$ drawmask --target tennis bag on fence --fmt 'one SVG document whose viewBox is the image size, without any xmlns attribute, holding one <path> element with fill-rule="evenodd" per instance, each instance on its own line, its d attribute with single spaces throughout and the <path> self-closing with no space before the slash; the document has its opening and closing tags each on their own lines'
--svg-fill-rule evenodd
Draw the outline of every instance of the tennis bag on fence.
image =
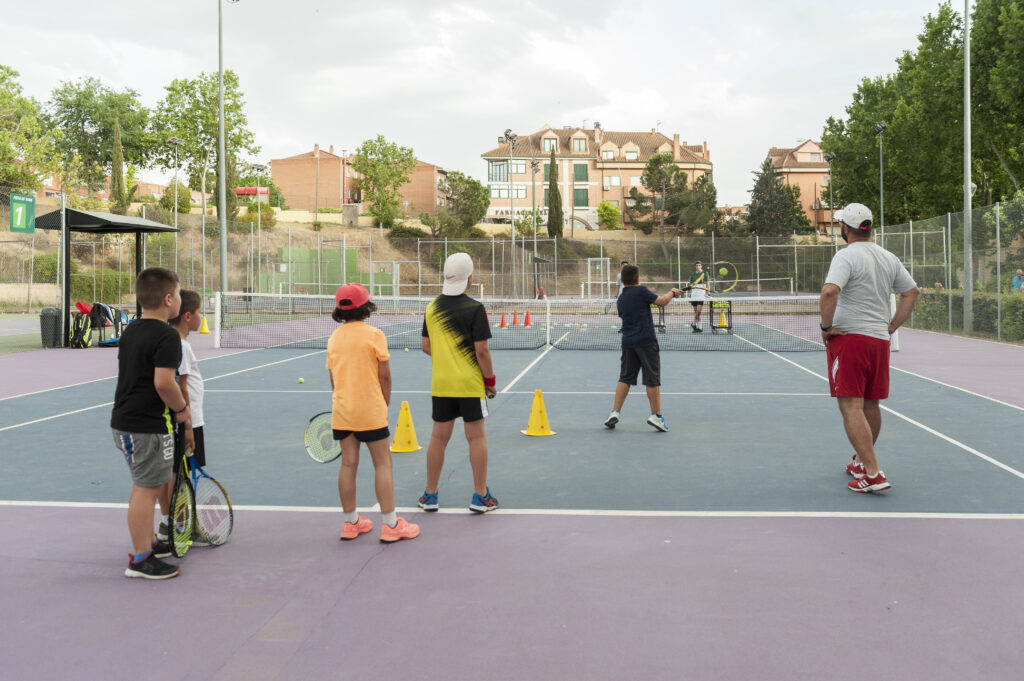
<svg viewBox="0 0 1024 681">
<path fill-rule="evenodd" d="M 76 312 L 72 320 L 70 334 L 70 347 L 80 349 L 89 347 L 92 339 L 92 321 L 89 315 L 80 312 Z"/>
</svg>

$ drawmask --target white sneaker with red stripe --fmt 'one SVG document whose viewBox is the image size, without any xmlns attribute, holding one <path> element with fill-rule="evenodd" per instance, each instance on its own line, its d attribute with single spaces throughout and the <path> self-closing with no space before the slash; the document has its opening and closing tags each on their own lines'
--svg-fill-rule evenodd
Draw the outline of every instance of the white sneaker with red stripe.
<svg viewBox="0 0 1024 681">
<path fill-rule="evenodd" d="M 880 469 L 878 474 L 873 477 L 866 474 L 848 483 L 849 489 L 854 492 L 865 493 L 876 492 L 890 489 L 891 485 Z"/>
</svg>

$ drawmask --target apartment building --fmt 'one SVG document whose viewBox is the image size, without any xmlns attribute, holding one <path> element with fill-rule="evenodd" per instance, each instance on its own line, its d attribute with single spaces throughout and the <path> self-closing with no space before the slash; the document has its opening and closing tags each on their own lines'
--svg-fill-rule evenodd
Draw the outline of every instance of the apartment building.
<svg viewBox="0 0 1024 681">
<path fill-rule="evenodd" d="M 596 121 L 592 129 L 569 127 L 557 129 L 547 125 L 531 135 L 518 137 L 512 146 L 501 137 L 497 147 L 480 155 L 487 163 L 487 180 L 491 201 L 487 216 L 494 221 L 506 221 L 530 211 L 535 204 L 541 216 L 546 216 L 549 195 L 550 157 L 553 149 L 558 170 L 558 181 L 567 228 L 598 229 L 597 208 L 602 201 L 608 201 L 623 210 L 632 186 L 643 190 L 640 178 L 649 159 L 657 153 L 669 153 L 691 183 L 701 176 L 713 174 L 707 143 L 690 146 L 675 133 L 671 139 L 653 129 L 649 132 L 626 132 L 606 131 Z"/>
<path fill-rule="evenodd" d="M 828 191 L 830 179 L 829 164 L 825 159 L 820 143 L 807 139 L 794 148 L 770 148 L 768 158 L 785 184 L 800 187 L 800 203 L 811 224 L 820 233 L 828 233 L 831 216 L 831 210 L 821 200 L 822 191 Z"/>
<path fill-rule="evenodd" d="M 282 193 L 285 202 L 291 209 L 313 211 L 318 208 L 329 208 L 340 209 L 343 203 L 359 203 L 359 192 L 353 181 L 354 174 L 345 152 L 340 155 L 335 155 L 333 144 L 325 152 L 316 143 L 312 151 L 270 161 L 272 180 Z"/>
<path fill-rule="evenodd" d="M 448 174 L 444 168 L 418 160 L 417 164 L 410 173 L 410 181 L 402 186 L 399 190 L 401 207 L 403 216 L 407 218 L 414 218 L 424 211 L 435 215 L 438 207 L 445 205 L 447 197 L 443 190 L 443 183 Z"/>
</svg>

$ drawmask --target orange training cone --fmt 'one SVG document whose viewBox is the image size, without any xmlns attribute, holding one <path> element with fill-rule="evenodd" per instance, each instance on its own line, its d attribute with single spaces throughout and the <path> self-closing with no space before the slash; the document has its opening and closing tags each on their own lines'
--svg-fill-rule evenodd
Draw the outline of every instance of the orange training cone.
<svg viewBox="0 0 1024 681">
<path fill-rule="evenodd" d="M 199 332 L 201 334 L 209 334 L 210 332 L 205 315 L 204 314 Z"/>
<path fill-rule="evenodd" d="M 401 405 L 399 418 L 396 430 L 391 447 L 391 452 L 402 453 L 413 452 L 421 449 L 418 443 L 408 403 L 407 401 L 403 401 Z"/>
<path fill-rule="evenodd" d="M 512 326 L 517 326 L 518 324 L 518 311 L 514 309 L 513 316 Z"/>
<path fill-rule="evenodd" d="M 532 325 L 530 319 L 530 314 L 529 310 L 526 310 L 525 314 L 524 323 L 524 327 L 531 327 Z"/>
<path fill-rule="evenodd" d="M 506 312 L 502 311 L 500 324 L 500 328 L 506 328 L 507 326 L 506 322 L 505 313 Z"/>
<path fill-rule="evenodd" d="M 550 427 L 547 414 L 545 409 L 541 390 L 537 389 L 535 394 L 527 428 L 528 429 L 520 431 L 524 434 L 530 436 L 545 436 L 557 434 Z"/>
</svg>

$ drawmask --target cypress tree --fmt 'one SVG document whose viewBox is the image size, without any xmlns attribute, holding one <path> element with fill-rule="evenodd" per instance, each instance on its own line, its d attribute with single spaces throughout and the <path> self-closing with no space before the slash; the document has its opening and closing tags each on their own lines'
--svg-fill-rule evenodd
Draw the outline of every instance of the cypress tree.
<svg viewBox="0 0 1024 681">
<path fill-rule="evenodd" d="M 561 238 L 563 233 L 563 223 L 564 219 L 562 207 L 562 198 L 558 186 L 558 173 L 554 150 L 552 150 L 550 160 L 549 187 L 548 212 L 548 233 L 550 237 L 556 237 Z"/>
<path fill-rule="evenodd" d="M 110 179 L 110 194 L 111 212 L 123 215 L 127 212 L 123 174 L 123 154 L 119 119 L 115 118 L 112 141 L 112 161 Z"/>
</svg>

